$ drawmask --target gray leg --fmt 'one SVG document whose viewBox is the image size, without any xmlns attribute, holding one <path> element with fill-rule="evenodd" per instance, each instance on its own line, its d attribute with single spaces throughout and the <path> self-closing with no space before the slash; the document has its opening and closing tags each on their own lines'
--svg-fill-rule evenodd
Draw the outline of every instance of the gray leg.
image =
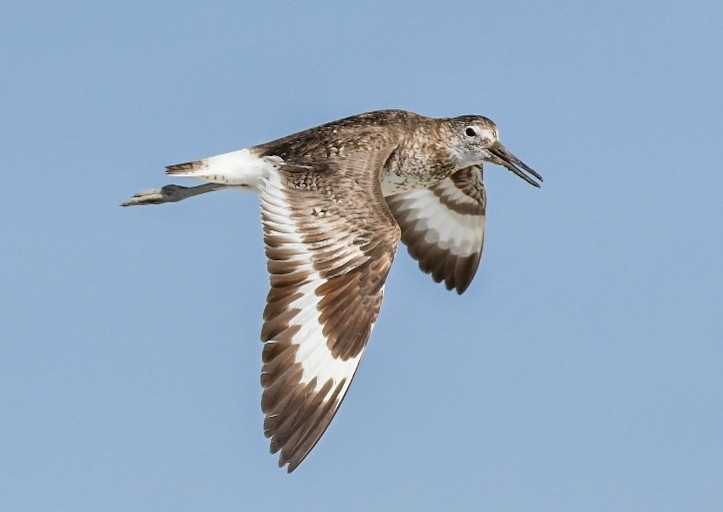
<svg viewBox="0 0 723 512">
<path fill-rule="evenodd" d="M 215 191 L 226 186 L 222 184 L 212 183 L 207 183 L 202 185 L 191 187 L 187 187 L 171 184 L 158 189 L 150 189 L 134 194 L 131 199 L 122 203 L 121 206 L 127 207 L 128 206 L 143 205 L 160 204 L 170 202 L 175 202 L 197 195 Z"/>
</svg>

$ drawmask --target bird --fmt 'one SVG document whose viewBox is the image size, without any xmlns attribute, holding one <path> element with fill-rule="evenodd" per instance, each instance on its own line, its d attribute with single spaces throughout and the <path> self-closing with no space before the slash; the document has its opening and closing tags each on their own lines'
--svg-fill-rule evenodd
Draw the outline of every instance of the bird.
<svg viewBox="0 0 723 512">
<path fill-rule="evenodd" d="M 278 465 L 292 473 L 314 448 L 333 419 L 355 375 L 381 307 L 385 281 L 401 240 L 422 271 L 461 295 L 472 282 L 482 255 L 487 200 L 482 171 L 484 163 L 499 164 L 538 189 L 544 178 L 502 146 L 496 124 L 486 116 L 472 115 L 436 119 L 400 109 L 366 112 L 324 124 L 262 144 L 199 160 L 166 166 L 167 176 L 201 179 L 206 183 L 192 188 L 173 184 L 140 192 L 121 205 L 130 206 L 169 203 L 221 189 L 232 188 L 255 192 L 260 200 L 264 244 L 270 282 L 261 331 L 263 345 L 261 378 L 265 436 L 270 439 L 270 453 L 279 453 Z"/>
</svg>

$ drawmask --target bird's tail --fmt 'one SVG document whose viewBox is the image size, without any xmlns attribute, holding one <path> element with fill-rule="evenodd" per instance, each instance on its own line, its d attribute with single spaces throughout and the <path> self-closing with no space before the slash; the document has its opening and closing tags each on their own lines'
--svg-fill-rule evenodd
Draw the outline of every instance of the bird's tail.
<svg viewBox="0 0 723 512">
<path fill-rule="evenodd" d="M 199 160 L 166 166 L 166 174 L 171 175 L 194 177 L 195 174 L 207 167 L 208 158 L 207 159 Z"/>
<path fill-rule="evenodd" d="M 262 158 L 253 155 L 248 148 L 199 160 L 166 166 L 166 175 L 194 178 L 209 182 L 227 185 L 257 188 L 260 180 L 264 174 L 264 167 L 271 164 Z"/>
</svg>

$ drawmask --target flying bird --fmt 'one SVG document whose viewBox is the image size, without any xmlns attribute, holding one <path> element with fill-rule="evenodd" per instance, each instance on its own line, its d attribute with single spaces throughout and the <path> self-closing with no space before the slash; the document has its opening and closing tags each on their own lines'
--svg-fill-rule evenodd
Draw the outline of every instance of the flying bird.
<svg viewBox="0 0 723 512">
<path fill-rule="evenodd" d="M 356 115 L 322 125 L 263 144 L 191 162 L 167 166 L 167 175 L 200 179 L 207 183 L 194 187 L 171 185 L 138 193 L 121 205 L 128 206 L 174 202 L 223 188 L 251 190 L 259 196 L 270 285 L 261 333 L 263 343 L 261 380 L 265 435 L 270 439 L 272 453 L 280 452 L 278 464 L 290 473 L 306 458 L 332 421 L 355 374 L 381 307 L 385 281 L 401 239 L 422 270 L 460 294 L 466 290 L 478 269 L 484 238 L 486 198 L 482 169 L 484 161 L 501 165 L 537 188 L 543 178 L 501 145 L 496 124 L 486 117 L 475 115 L 436 119 L 401 110 L 382 110 Z"/>
</svg>

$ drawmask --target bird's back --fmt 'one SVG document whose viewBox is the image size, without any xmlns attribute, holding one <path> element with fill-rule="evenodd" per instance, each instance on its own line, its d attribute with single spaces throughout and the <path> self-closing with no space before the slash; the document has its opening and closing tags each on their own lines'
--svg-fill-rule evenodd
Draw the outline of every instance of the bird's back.
<svg viewBox="0 0 723 512">
<path fill-rule="evenodd" d="M 400 110 L 378 110 L 345 118 L 292 134 L 288 136 L 256 146 L 254 150 L 260 151 L 260 156 L 278 156 L 288 163 L 319 161 L 335 157 L 344 156 L 357 151 L 376 149 L 401 141 L 403 134 L 402 127 L 409 127 L 427 118 L 411 112 Z"/>
</svg>

